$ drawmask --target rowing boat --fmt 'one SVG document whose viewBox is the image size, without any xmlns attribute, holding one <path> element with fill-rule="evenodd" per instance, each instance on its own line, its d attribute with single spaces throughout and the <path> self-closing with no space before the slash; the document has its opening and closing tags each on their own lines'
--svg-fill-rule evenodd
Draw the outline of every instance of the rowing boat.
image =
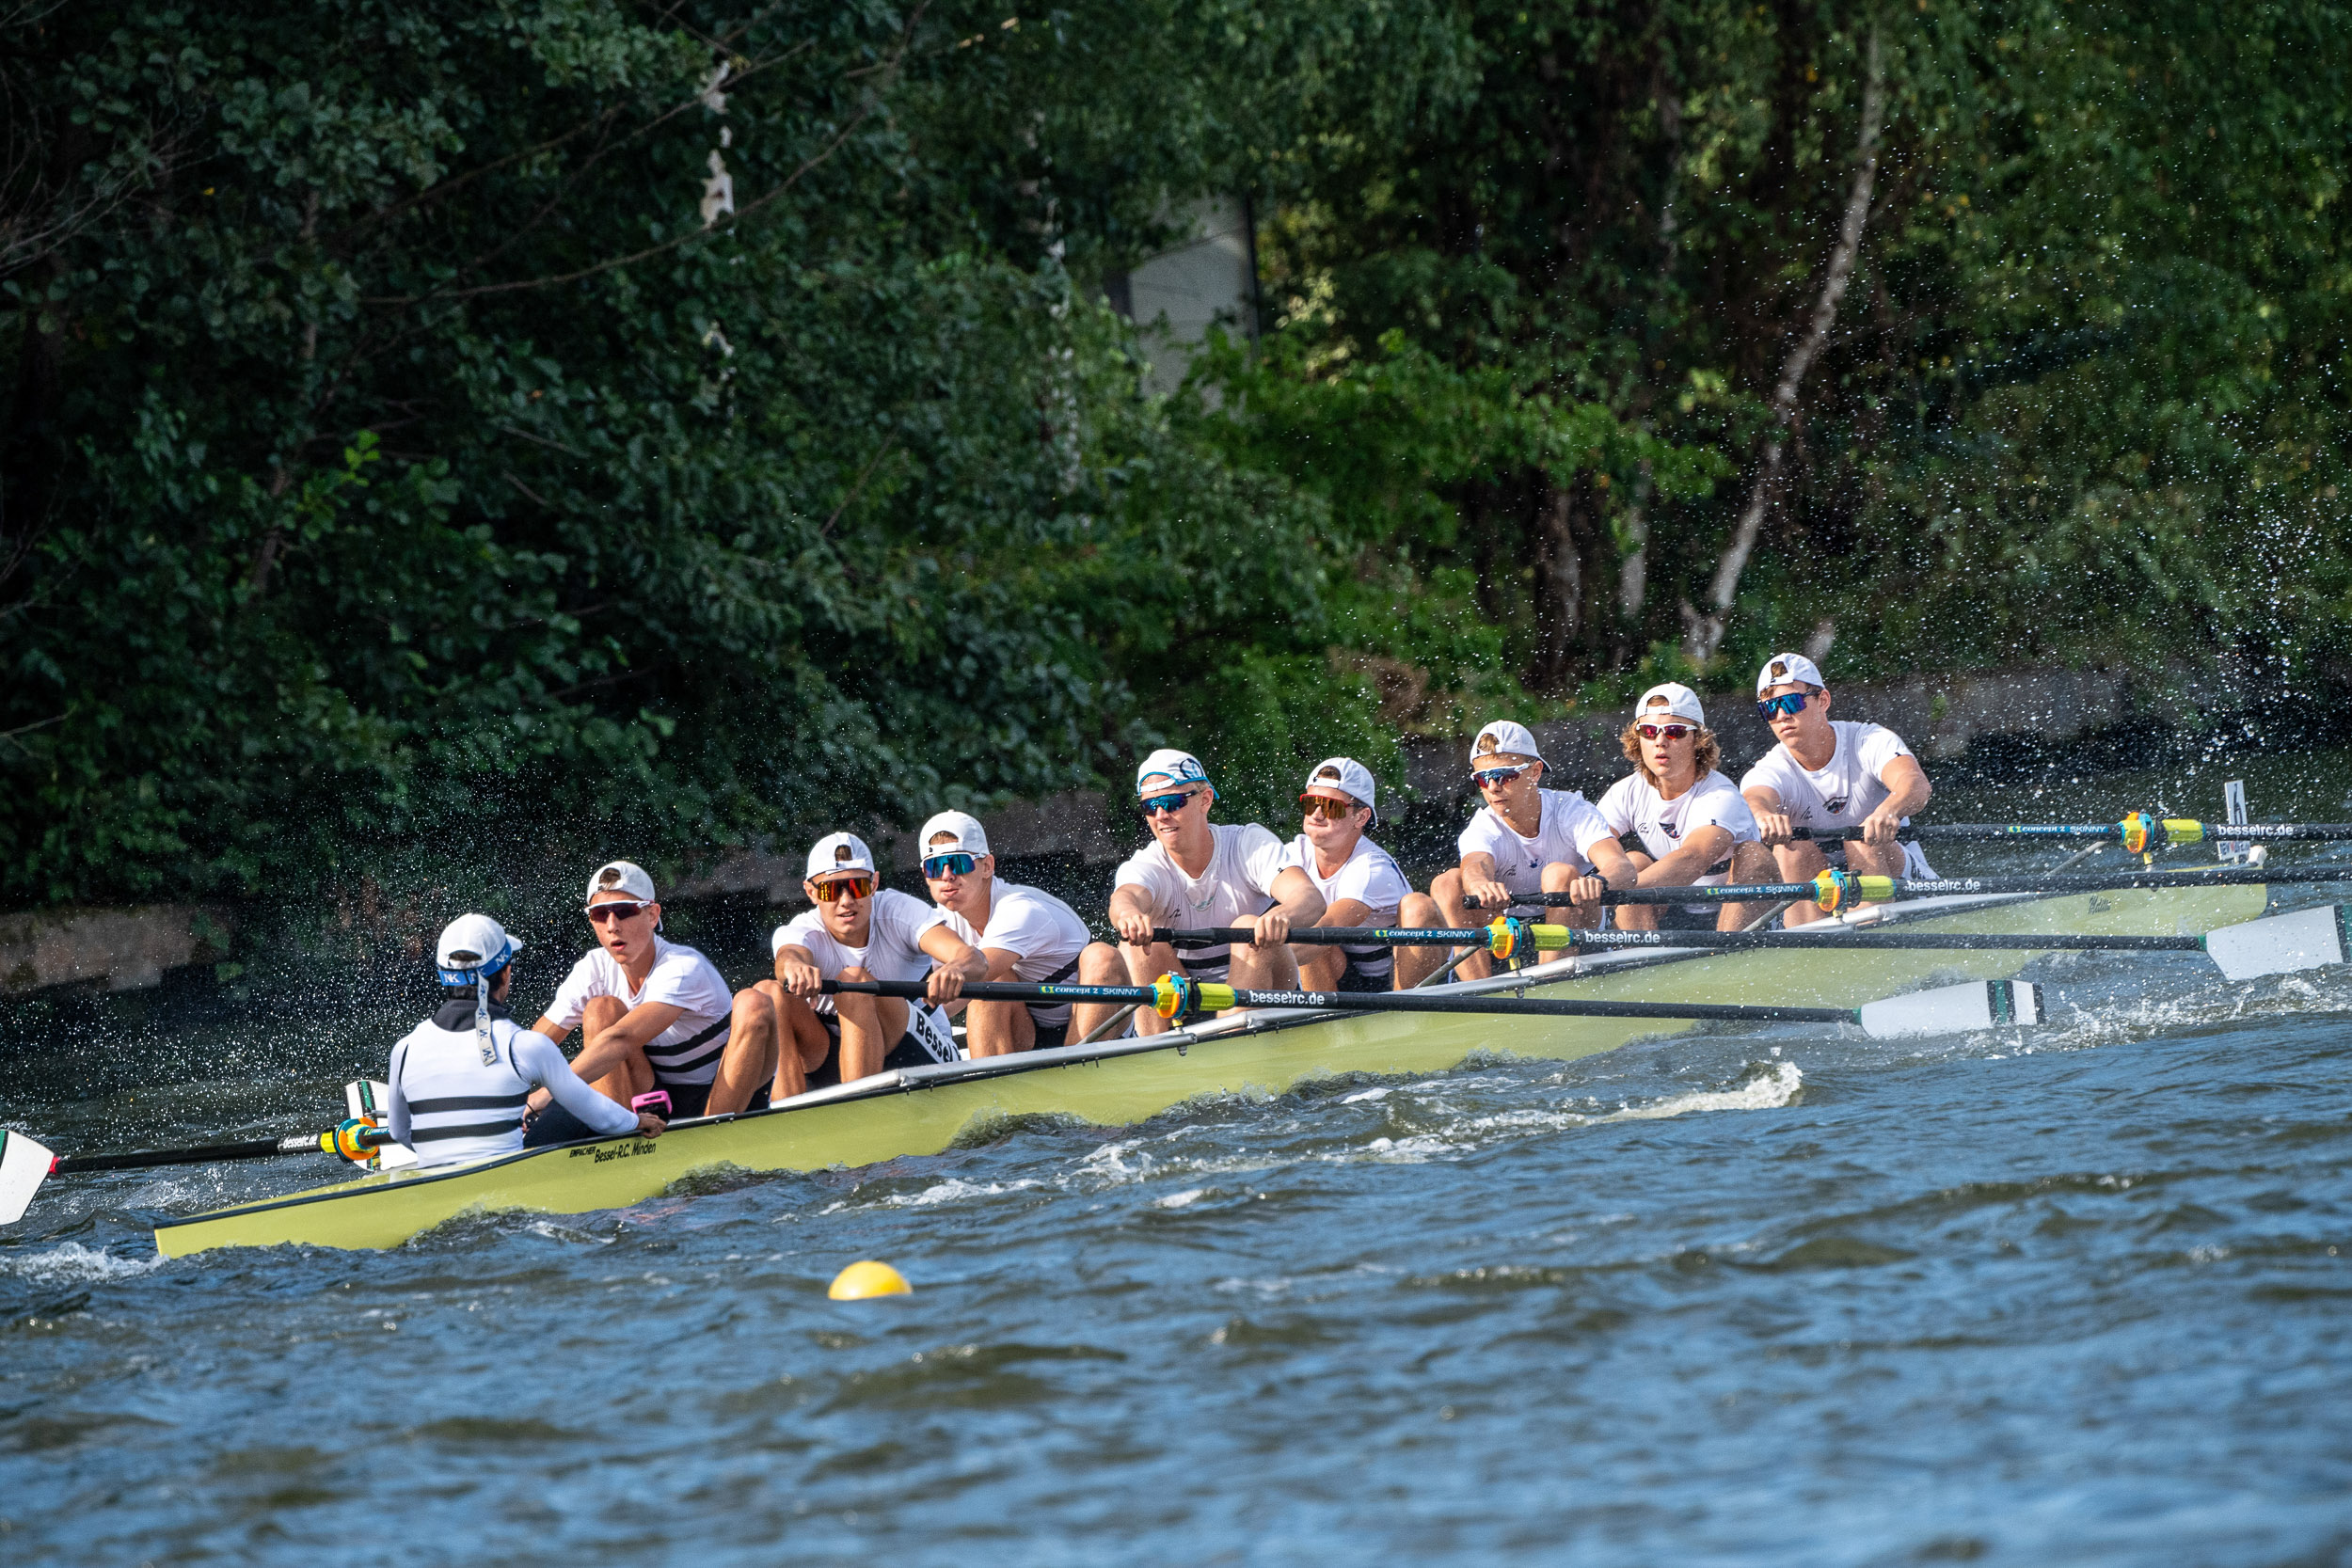
<svg viewBox="0 0 2352 1568">
<path fill-rule="evenodd" d="M 1123 1126 L 1207 1097 L 1278 1095 L 1321 1076 L 1427 1074 L 1502 1055 L 1567 1061 L 1696 1026 L 1645 1018 L 1514 1019 L 1504 1038 L 1494 1018 L 1259 1011 L 1198 1022 L 1156 1036 L 899 1070 L 799 1096 L 762 1111 L 675 1123 L 660 1140 L 629 1137 L 555 1146 L 450 1167 L 377 1172 L 325 1187 L 157 1222 L 157 1248 L 170 1258 L 223 1246 L 296 1244 L 348 1248 L 390 1247 L 463 1214 L 516 1209 L 573 1214 L 630 1206 L 704 1170 L 812 1171 L 940 1153 L 1013 1118 L 1038 1117 Z M 1444 994 L 1508 990 L 1542 997 L 1849 1006 L 1931 982 L 2007 979 L 2037 956 L 2032 951 L 1820 951 L 1794 963 L 1779 953 L 1660 950 L 1574 955 L 1496 978 L 1434 989 Z M 1853 911 L 1840 925 L 1901 925 L 1905 929 L 2043 934 L 2194 935 L 2261 914 L 2268 895 L 2261 885 L 2202 885 L 2070 895 L 1933 898 Z"/>
</svg>

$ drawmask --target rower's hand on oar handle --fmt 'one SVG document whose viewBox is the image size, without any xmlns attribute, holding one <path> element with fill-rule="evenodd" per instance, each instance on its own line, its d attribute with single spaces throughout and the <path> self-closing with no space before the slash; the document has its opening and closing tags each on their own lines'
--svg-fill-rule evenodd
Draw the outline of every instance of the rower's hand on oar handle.
<svg viewBox="0 0 2352 1568">
<path fill-rule="evenodd" d="M 814 963 L 779 955 L 777 965 L 777 977 L 787 993 L 805 999 L 813 998 L 823 993 L 824 979 Z"/>
<path fill-rule="evenodd" d="M 1129 908 L 1122 908 L 1112 911 L 1111 922 L 1121 942 L 1139 947 L 1151 947 L 1154 939 L 1153 920 L 1150 911 Z"/>
<path fill-rule="evenodd" d="M 1466 880 L 1465 890 L 1467 908 L 1505 910 L 1513 901 L 1510 890 L 1498 879 Z"/>
<path fill-rule="evenodd" d="M 1752 812 L 1758 830 L 1759 840 L 1765 845 L 1772 846 L 1792 842 L 1795 830 L 1787 811 L 1774 811 L 1752 807 Z"/>
<path fill-rule="evenodd" d="M 964 974 L 961 969 L 946 964 L 937 964 L 930 971 L 925 983 L 926 1001 L 933 1006 L 944 1007 L 961 994 L 965 979 Z"/>
<path fill-rule="evenodd" d="M 1605 877 L 1596 874 L 1577 877 L 1570 883 L 1567 891 L 1575 906 L 1596 908 L 1599 907 L 1612 887 Z"/>
<path fill-rule="evenodd" d="M 1896 842 L 1901 826 L 1899 817 L 1882 809 L 1874 813 L 1860 825 L 1861 836 L 1864 844 L 1875 846 Z"/>
<path fill-rule="evenodd" d="M 1280 945 L 1287 942 L 1290 934 L 1291 923 L 1288 915 L 1278 909 L 1268 911 L 1249 922 L 1249 928 L 1253 931 L 1252 945 L 1262 949 Z"/>
</svg>

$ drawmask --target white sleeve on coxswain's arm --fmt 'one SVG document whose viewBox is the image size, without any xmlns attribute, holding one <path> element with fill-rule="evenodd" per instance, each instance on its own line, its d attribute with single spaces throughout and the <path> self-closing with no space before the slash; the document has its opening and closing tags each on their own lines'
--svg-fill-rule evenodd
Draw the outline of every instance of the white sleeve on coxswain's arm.
<svg viewBox="0 0 2352 1568">
<path fill-rule="evenodd" d="M 557 1102 L 595 1132 L 609 1135 L 633 1132 L 639 1127 L 637 1114 L 609 1099 L 578 1077 L 557 1046 L 533 1031 L 519 1031 L 510 1046 L 516 1069 L 524 1080 L 548 1089 Z"/>
<path fill-rule="evenodd" d="M 389 1068 L 389 1102 L 388 1108 L 388 1129 L 395 1144 L 406 1146 L 410 1143 L 410 1119 L 407 1102 L 402 1085 L 402 1080 L 408 1042 L 405 1037 L 393 1049 Z"/>
</svg>

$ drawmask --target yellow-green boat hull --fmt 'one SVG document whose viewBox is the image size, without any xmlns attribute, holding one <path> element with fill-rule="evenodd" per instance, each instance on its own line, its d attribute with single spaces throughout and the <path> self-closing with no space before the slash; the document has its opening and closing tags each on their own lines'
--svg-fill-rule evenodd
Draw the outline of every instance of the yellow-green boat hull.
<svg viewBox="0 0 2352 1568">
<path fill-rule="evenodd" d="M 159 1224 L 158 1249 L 173 1258 L 214 1247 L 294 1243 L 350 1248 L 389 1247 L 465 1212 L 517 1209 L 569 1214 L 625 1207 L 656 1196 L 691 1172 L 715 1166 L 807 1171 L 943 1152 L 975 1126 L 1026 1116 L 1072 1117 L 1104 1126 L 1135 1123 L 1206 1095 L 1279 1094 L 1314 1076 L 1422 1074 L 1454 1068 L 1480 1053 L 1571 1060 L 1691 1027 L 1656 1020 L 1361 1014 L 1287 1021 L 1261 1032 L 1211 1024 L 1073 1060 L 1066 1052 L 963 1064 L 859 1085 L 734 1119 L 679 1127 L 659 1140 L 629 1138 L 545 1148 L 437 1171 L 399 1170 Z M 1849 1006 L 1932 984 L 2010 977 L 2036 956 L 2032 951 L 1749 951 L 1615 965 L 1528 986 L 1526 994 L 1587 999 Z M 2205 887 L 2102 893 L 1981 905 L 1901 921 L 1903 930 L 2042 934 L 2190 935 L 2260 915 L 2267 897 L 2262 886 Z"/>
</svg>

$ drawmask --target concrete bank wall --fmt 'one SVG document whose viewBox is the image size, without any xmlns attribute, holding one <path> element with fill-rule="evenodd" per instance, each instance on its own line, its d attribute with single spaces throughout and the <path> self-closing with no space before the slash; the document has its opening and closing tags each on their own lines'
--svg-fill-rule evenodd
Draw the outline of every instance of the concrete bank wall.
<svg viewBox="0 0 2352 1568">
<path fill-rule="evenodd" d="M 0 996 L 15 996 L 56 986 L 93 986 L 115 991 L 159 985 L 165 971 L 226 957 L 233 919 L 227 910 L 174 905 L 106 909 L 63 909 L 0 916 Z"/>
</svg>

